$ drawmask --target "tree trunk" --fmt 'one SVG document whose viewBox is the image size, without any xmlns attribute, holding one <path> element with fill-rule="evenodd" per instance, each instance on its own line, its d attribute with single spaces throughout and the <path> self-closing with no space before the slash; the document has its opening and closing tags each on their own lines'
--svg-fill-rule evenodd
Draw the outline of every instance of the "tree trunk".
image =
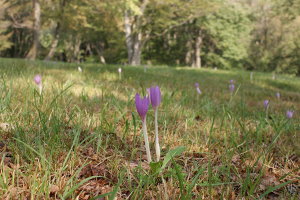
<svg viewBox="0 0 300 200">
<path fill-rule="evenodd" d="M 26 56 L 26 58 L 33 60 L 35 60 L 38 53 L 39 45 L 40 26 L 41 22 L 41 11 L 40 4 L 39 0 L 33 0 L 34 15 L 33 28 L 33 42 L 32 46 L 30 50 Z"/>
<path fill-rule="evenodd" d="M 190 40 L 188 40 L 186 44 L 186 47 L 187 51 L 185 57 L 185 64 L 187 65 L 191 65 L 192 50 L 192 41 Z"/>
<path fill-rule="evenodd" d="M 124 18 L 125 32 L 126 42 L 128 57 L 128 64 L 131 64 L 131 60 L 133 56 L 133 49 L 132 32 L 132 23 L 129 14 L 130 11 L 126 10 L 125 13 Z"/>
<path fill-rule="evenodd" d="M 143 0 L 141 3 L 140 10 L 141 14 L 139 15 L 131 16 L 130 10 L 126 10 L 124 16 L 125 35 L 126 39 L 126 43 L 128 55 L 128 63 L 131 65 L 140 65 L 141 61 L 141 59 L 142 47 L 143 47 L 147 37 L 142 42 L 142 34 L 143 36 L 141 29 L 141 19 L 143 16 L 145 10 L 149 2 L 149 0 Z"/>
<path fill-rule="evenodd" d="M 73 61 L 77 62 L 78 64 L 80 61 L 80 46 L 82 41 L 81 40 L 79 36 L 77 36 L 75 42 L 74 46 Z"/>
<path fill-rule="evenodd" d="M 200 31 L 199 29 L 198 34 L 196 38 L 195 47 L 195 58 L 194 67 L 199 68 L 201 68 L 201 50 L 202 38 L 201 29 Z"/>
<path fill-rule="evenodd" d="M 55 29 L 54 36 L 54 40 L 52 42 L 50 50 L 44 60 L 48 60 L 52 59 L 53 55 L 54 56 L 56 49 L 58 45 L 59 39 L 59 29 L 60 25 L 58 22 L 57 25 Z"/>
<path fill-rule="evenodd" d="M 95 48 L 97 53 L 99 57 L 100 62 L 103 64 L 107 63 L 106 62 L 106 61 L 103 54 L 104 54 L 104 44 L 103 42 L 99 42 L 99 45 L 95 45 Z"/>
<path fill-rule="evenodd" d="M 142 35 L 143 34 L 139 33 L 137 34 L 136 34 L 133 45 L 133 54 L 131 59 L 131 63 L 129 64 L 136 66 L 141 64 L 141 55 L 142 51 L 141 53 L 142 45 L 141 41 L 142 39 Z"/>
</svg>

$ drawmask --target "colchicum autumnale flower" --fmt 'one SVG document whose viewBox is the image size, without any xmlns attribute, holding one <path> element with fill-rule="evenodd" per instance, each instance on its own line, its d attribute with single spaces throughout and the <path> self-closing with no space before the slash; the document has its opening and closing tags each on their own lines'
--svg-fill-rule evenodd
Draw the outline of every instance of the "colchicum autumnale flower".
<svg viewBox="0 0 300 200">
<path fill-rule="evenodd" d="M 158 133 L 158 106 L 160 105 L 161 101 L 161 92 L 159 87 L 157 86 L 155 87 L 150 87 L 152 88 L 148 89 L 148 92 L 150 96 L 150 101 L 155 112 L 155 146 L 157 161 L 161 160 L 160 159 L 160 149 Z"/>
<path fill-rule="evenodd" d="M 145 146 L 147 157 L 148 162 L 150 163 L 151 161 L 151 156 L 149 142 L 147 133 L 146 116 L 148 111 L 149 105 L 149 99 L 147 96 L 143 98 L 141 98 L 139 94 L 136 94 L 135 99 L 136 108 L 138 113 L 141 118 L 143 127 L 143 133 L 145 142 Z"/>
<path fill-rule="evenodd" d="M 264 107 L 266 110 L 269 106 L 269 100 L 264 100 Z"/>
<path fill-rule="evenodd" d="M 230 83 L 229 88 L 230 92 L 233 93 L 235 89 L 235 85 L 232 83 Z"/>
<path fill-rule="evenodd" d="M 195 84 L 196 90 L 198 94 L 202 94 L 202 93 L 199 87 L 199 83 L 196 82 Z"/>
<path fill-rule="evenodd" d="M 277 99 L 280 99 L 280 93 L 278 92 L 276 92 L 276 95 Z"/>
<path fill-rule="evenodd" d="M 41 96 L 42 92 L 42 87 L 43 89 L 42 84 L 42 78 L 40 74 L 37 74 L 34 78 L 34 82 L 35 82 L 39 89 L 39 93 Z"/>
<path fill-rule="evenodd" d="M 294 111 L 290 110 L 289 109 L 286 113 L 286 117 L 289 119 L 293 118 Z"/>
</svg>

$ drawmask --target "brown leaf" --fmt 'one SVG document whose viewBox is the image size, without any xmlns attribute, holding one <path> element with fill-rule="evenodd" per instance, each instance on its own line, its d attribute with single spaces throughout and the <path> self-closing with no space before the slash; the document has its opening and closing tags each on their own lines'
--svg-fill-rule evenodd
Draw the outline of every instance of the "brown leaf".
<svg viewBox="0 0 300 200">
<path fill-rule="evenodd" d="M 50 194 L 53 194 L 59 192 L 59 187 L 56 185 L 51 185 L 50 188 Z"/>
<path fill-rule="evenodd" d="M 240 162 L 241 160 L 239 155 L 235 155 L 233 156 L 231 161 L 235 164 L 241 163 Z"/>
<path fill-rule="evenodd" d="M 11 130 L 13 128 L 12 125 L 11 125 L 8 123 L 0 123 L 0 127 L 3 131 L 7 132 Z"/>
<path fill-rule="evenodd" d="M 281 184 L 280 183 L 275 175 L 267 174 L 269 175 L 264 176 L 261 182 L 261 186 L 262 185 L 265 187 L 273 186 L 277 185 Z"/>
</svg>

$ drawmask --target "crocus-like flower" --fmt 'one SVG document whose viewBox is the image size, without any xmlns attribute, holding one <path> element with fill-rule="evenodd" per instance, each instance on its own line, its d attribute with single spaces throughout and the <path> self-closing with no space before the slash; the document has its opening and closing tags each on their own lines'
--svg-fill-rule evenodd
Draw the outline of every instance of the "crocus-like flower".
<svg viewBox="0 0 300 200">
<path fill-rule="evenodd" d="M 148 111 L 149 103 L 149 98 L 147 97 L 145 97 L 142 99 L 139 94 L 136 94 L 135 98 L 136 108 L 138 113 L 142 120 L 143 121 L 145 121 L 146 115 Z"/>
<path fill-rule="evenodd" d="M 81 67 L 79 65 L 78 67 L 78 71 L 81 72 L 83 71 Z"/>
<path fill-rule="evenodd" d="M 34 77 L 34 82 L 38 85 L 40 85 L 42 81 L 42 79 L 41 74 L 40 76 L 39 74 Z"/>
<path fill-rule="evenodd" d="M 234 80 L 230 80 L 230 84 L 234 84 Z"/>
<path fill-rule="evenodd" d="M 148 89 L 148 93 L 150 94 L 150 100 L 153 108 L 155 112 L 155 147 L 157 159 L 158 162 L 160 159 L 160 149 L 158 133 L 158 114 L 158 106 L 160 105 L 161 101 L 161 92 L 159 87 L 157 86 L 155 87 L 150 87 L 152 88 Z"/>
<path fill-rule="evenodd" d="M 250 72 L 250 81 L 254 80 L 253 79 L 253 72 Z"/>
<path fill-rule="evenodd" d="M 229 89 L 231 93 L 233 93 L 235 89 L 235 85 L 232 83 L 230 84 L 229 85 Z"/>
<path fill-rule="evenodd" d="M 269 100 L 264 100 L 264 107 L 266 110 L 269 106 Z"/>
<path fill-rule="evenodd" d="M 196 90 L 198 94 L 202 94 L 202 93 L 199 87 L 199 83 L 197 81 L 195 84 Z"/>
<path fill-rule="evenodd" d="M 139 94 L 136 94 L 135 99 L 136 108 L 138 113 L 142 120 L 143 129 L 143 133 L 145 142 L 145 146 L 147 157 L 148 162 L 150 163 L 151 161 L 151 156 L 149 142 L 147 132 L 146 119 L 146 115 L 148 111 L 149 105 L 149 98 L 147 97 L 141 98 Z"/>
<path fill-rule="evenodd" d="M 37 75 L 34 77 L 34 81 L 37 85 L 39 89 L 39 93 L 41 96 L 42 92 L 42 87 L 43 89 L 42 83 L 42 79 L 41 75 L 37 74 L 39 75 Z"/>
<path fill-rule="evenodd" d="M 289 109 L 286 113 L 286 117 L 289 119 L 293 118 L 294 111 L 290 110 Z"/>
<path fill-rule="evenodd" d="M 280 93 L 278 92 L 276 92 L 276 96 L 279 100 L 280 98 Z"/>
<path fill-rule="evenodd" d="M 153 107 L 155 109 L 160 105 L 161 101 L 161 92 L 159 87 L 157 86 L 155 87 L 151 87 L 149 91 L 150 91 L 150 100 Z"/>
</svg>

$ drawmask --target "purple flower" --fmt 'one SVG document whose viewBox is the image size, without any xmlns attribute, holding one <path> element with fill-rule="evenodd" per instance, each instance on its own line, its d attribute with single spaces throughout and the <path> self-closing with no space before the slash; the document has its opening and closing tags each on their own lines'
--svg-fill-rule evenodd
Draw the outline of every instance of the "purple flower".
<svg viewBox="0 0 300 200">
<path fill-rule="evenodd" d="M 264 100 L 264 105 L 265 109 L 267 109 L 269 105 L 269 100 Z"/>
<path fill-rule="evenodd" d="M 234 82 L 234 80 L 230 80 L 230 84 L 233 84 Z"/>
<path fill-rule="evenodd" d="M 279 100 L 280 98 L 280 93 L 278 92 L 276 92 L 276 96 Z"/>
<path fill-rule="evenodd" d="M 34 77 L 34 82 L 38 85 L 40 85 L 42 81 L 42 79 L 41 74 L 40 76 L 39 74 Z"/>
<path fill-rule="evenodd" d="M 147 97 L 143 97 L 145 98 L 141 99 L 140 95 L 137 93 L 135 97 L 135 102 L 137 111 L 143 122 L 145 120 L 149 105 L 149 98 Z"/>
<path fill-rule="evenodd" d="M 157 86 L 155 87 L 151 87 L 148 91 L 150 94 L 150 101 L 151 103 L 153 108 L 155 109 L 160 105 L 161 101 L 161 92 L 159 87 Z"/>
<path fill-rule="evenodd" d="M 199 87 L 199 83 L 197 81 L 195 84 L 196 89 L 198 94 L 202 94 L 202 93 Z"/>
<path fill-rule="evenodd" d="M 289 110 L 286 112 L 286 116 L 289 120 L 290 119 L 293 117 L 294 111 Z"/>
<path fill-rule="evenodd" d="M 229 89 L 231 93 L 234 92 L 235 88 L 235 86 L 232 82 L 229 86 Z"/>
</svg>

